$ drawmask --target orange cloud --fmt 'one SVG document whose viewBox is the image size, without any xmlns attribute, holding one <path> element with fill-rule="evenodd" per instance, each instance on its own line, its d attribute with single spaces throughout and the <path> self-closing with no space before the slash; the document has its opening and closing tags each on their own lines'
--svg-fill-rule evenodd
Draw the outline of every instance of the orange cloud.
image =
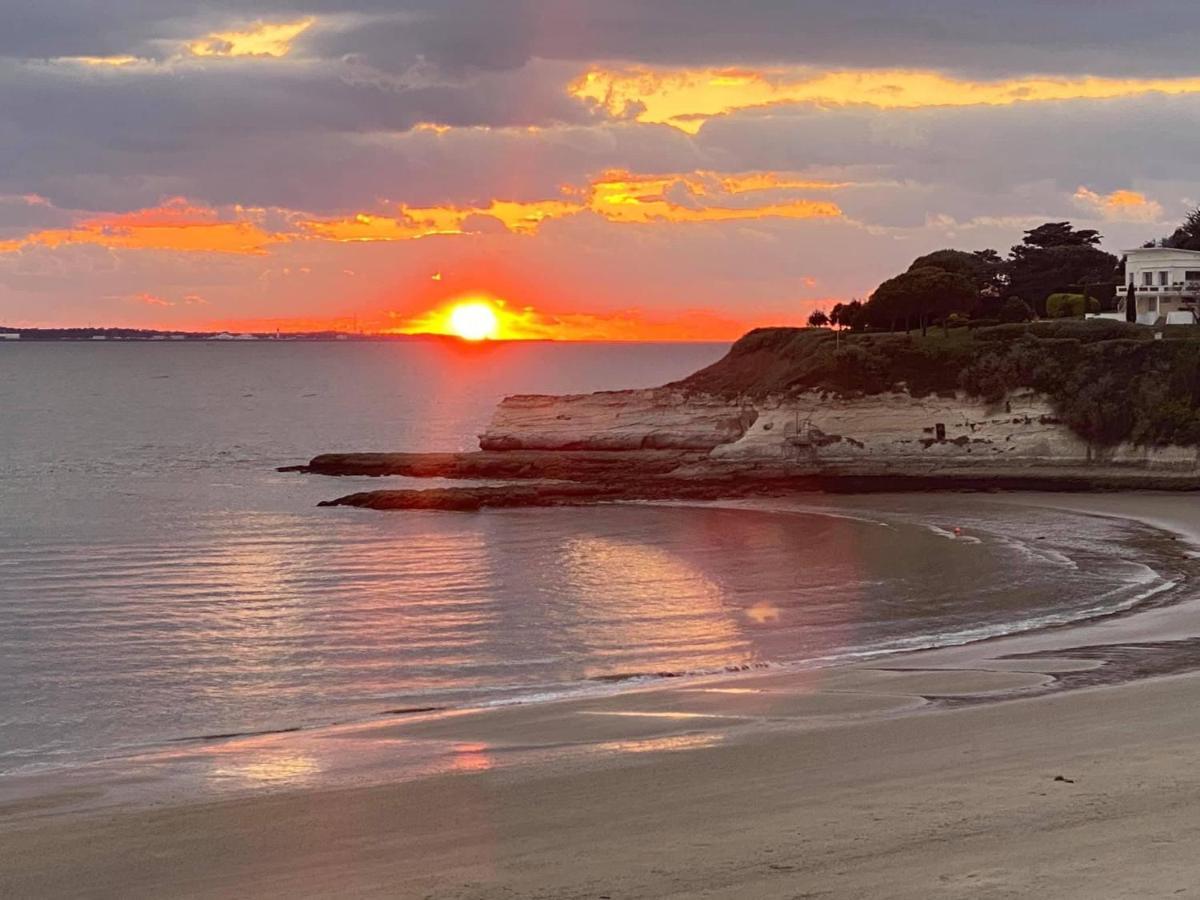
<svg viewBox="0 0 1200 900">
<path fill-rule="evenodd" d="M 772 217 L 793 218 L 835 217 L 841 215 L 840 207 L 829 201 L 797 198 L 744 206 L 709 201 L 720 192 L 734 197 L 739 194 L 781 188 L 792 189 L 796 186 L 829 188 L 834 185 L 804 181 L 789 181 L 773 173 L 753 173 L 721 179 L 706 173 L 696 173 L 692 175 L 638 176 L 614 170 L 593 183 L 587 207 L 612 221 L 646 223 L 655 221 L 674 222 L 699 222 Z"/>
<path fill-rule="evenodd" d="M 93 67 L 106 68 L 104 67 L 119 68 L 144 62 L 140 58 L 129 55 L 113 55 L 111 56 L 86 56 L 64 57 L 63 61 L 77 63 Z"/>
<path fill-rule="evenodd" d="M 1147 223 L 1161 221 L 1164 214 L 1163 207 L 1157 202 L 1149 199 L 1142 193 L 1130 190 L 1118 190 L 1106 195 L 1099 194 L 1081 185 L 1073 196 L 1076 205 L 1088 212 L 1099 216 L 1107 221 L 1140 222 Z"/>
<path fill-rule="evenodd" d="M 1037 77 L 987 81 L 963 80 L 927 70 L 855 70 L 820 72 L 804 69 L 741 70 L 628 68 L 611 70 L 597 68 L 587 72 L 569 86 L 569 94 L 597 105 L 611 115 L 647 123 L 667 124 L 689 133 L 697 133 L 707 119 L 742 109 L 797 103 L 837 105 L 863 104 L 885 109 L 944 106 L 1007 105 L 1023 102 L 1109 99 L 1153 93 L 1180 94 L 1200 92 L 1200 77 L 1163 78 Z"/>
<path fill-rule="evenodd" d="M 248 56 L 283 57 L 289 53 L 293 41 L 312 26 L 316 19 L 311 17 L 289 22 L 270 23 L 258 22 L 243 31 L 234 30 L 214 33 L 186 45 L 188 50 L 193 56 L 208 57 L 237 57 Z"/>
<path fill-rule="evenodd" d="M 576 198 L 527 201 L 493 200 L 488 206 L 419 208 L 400 206 L 396 216 L 363 214 L 332 220 L 308 219 L 300 225 L 310 235 L 334 241 L 394 241 L 415 239 L 435 235 L 456 235 L 478 230 L 484 220 L 491 220 L 511 233 L 534 234 L 544 222 L 591 211 L 613 222 L 628 223 L 721 221 L 770 217 L 807 218 L 840 216 L 841 210 L 834 202 L 789 196 L 770 202 L 737 205 L 736 196 L 775 190 L 784 194 L 798 190 L 840 188 L 846 184 L 798 178 L 785 173 L 759 172 L 724 175 L 708 172 L 640 176 L 616 170 L 601 174 L 585 188 L 564 188 L 564 196 Z"/>
<path fill-rule="evenodd" d="M 224 220 L 211 208 L 193 205 L 183 198 L 173 198 L 159 207 L 126 213 L 97 215 L 82 220 L 72 227 L 37 231 L 18 239 L 0 242 L 0 254 L 40 246 L 55 248 L 69 244 L 90 244 L 115 249 L 139 249 L 193 252 L 242 253 L 263 253 L 269 245 L 284 240 L 284 236 L 269 233 L 248 219 Z"/>
<path fill-rule="evenodd" d="M 842 209 L 832 201 L 799 196 L 797 192 L 834 190 L 846 184 L 811 180 L 779 172 L 715 173 L 706 171 L 641 176 L 614 169 L 595 178 L 586 187 L 563 187 L 562 197 L 531 201 L 493 200 L 487 206 L 395 207 L 395 214 L 364 213 L 325 220 L 286 211 L 288 230 L 268 231 L 259 221 L 259 211 L 235 208 L 230 216 L 176 197 L 159 206 L 129 213 L 92 215 L 69 227 L 37 231 L 20 238 L 0 242 L 0 254 L 39 246 L 55 248 L 71 244 L 91 244 L 109 248 L 224 253 L 261 254 L 272 245 L 306 239 L 346 242 L 406 241 L 437 235 L 460 235 L 498 229 L 520 235 L 534 234 L 545 222 L 589 212 L 615 223 L 630 224 L 716 222 L 774 217 L 797 219 L 838 217 Z"/>
<path fill-rule="evenodd" d="M 307 220 L 301 224 L 312 235 L 336 241 L 389 241 L 414 239 L 435 235 L 454 235 L 466 233 L 472 229 L 468 219 L 479 216 L 485 216 L 495 220 L 508 231 L 518 233 L 533 233 L 544 220 L 574 214 L 582 209 L 570 201 L 552 200 L 525 202 L 496 200 L 486 207 L 435 207 L 419 208 L 400 205 L 398 217 L 364 214 L 333 220 Z"/>
</svg>

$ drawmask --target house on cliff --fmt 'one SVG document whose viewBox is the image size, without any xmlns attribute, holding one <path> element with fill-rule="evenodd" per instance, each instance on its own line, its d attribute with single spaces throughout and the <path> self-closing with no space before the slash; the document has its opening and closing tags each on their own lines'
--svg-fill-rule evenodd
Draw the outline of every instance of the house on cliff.
<svg viewBox="0 0 1200 900">
<path fill-rule="evenodd" d="M 1137 321 L 1142 324 L 1194 324 L 1197 320 L 1197 307 L 1200 302 L 1200 251 L 1155 247 L 1149 247 L 1125 251 L 1126 289 L 1119 293 L 1122 314 L 1129 285 L 1134 288 L 1137 307 Z"/>
</svg>

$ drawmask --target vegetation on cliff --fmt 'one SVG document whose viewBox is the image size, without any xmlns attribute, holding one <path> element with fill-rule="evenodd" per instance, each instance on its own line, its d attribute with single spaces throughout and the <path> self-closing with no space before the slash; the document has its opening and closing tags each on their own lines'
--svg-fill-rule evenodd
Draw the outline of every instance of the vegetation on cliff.
<svg viewBox="0 0 1200 900">
<path fill-rule="evenodd" d="M 671 386 L 687 390 L 753 399 L 815 390 L 851 396 L 902 390 L 917 396 L 962 391 L 985 402 L 999 405 L 1011 390 L 1031 389 L 1049 396 L 1059 417 L 1079 436 L 1101 447 L 1128 441 L 1142 446 L 1200 445 L 1200 335 L 1195 328 L 1168 328 L 1164 340 L 1155 340 L 1151 331 L 1114 320 L 1064 320 L 930 331 L 929 335 L 836 333 L 826 329 L 769 328 L 752 331 L 739 340 L 722 360 Z"/>
<path fill-rule="evenodd" d="M 1099 248 L 1100 233 L 1089 229 L 1076 229 L 1068 222 L 1050 222 L 1025 232 L 1022 242 L 1012 247 L 1007 259 L 990 249 L 971 252 L 953 249 L 940 250 L 917 258 L 907 270 L 881 283 L 868 300 L 835 305 L 827 316 L 822 310 L 816 318 L 855 331 L 909 331 L 917 327 L 925 334 L 930 324 L 974 318 L 997 321 L 1027 321 L 1036 315 L 1054 317 L 1073 316 L 1115 305 L 1116 285 L 1124 280 L 1120 260 Z M 1066 303 L 1063 296 L 1079 296 L 1078 303 Z"/>
</svg>

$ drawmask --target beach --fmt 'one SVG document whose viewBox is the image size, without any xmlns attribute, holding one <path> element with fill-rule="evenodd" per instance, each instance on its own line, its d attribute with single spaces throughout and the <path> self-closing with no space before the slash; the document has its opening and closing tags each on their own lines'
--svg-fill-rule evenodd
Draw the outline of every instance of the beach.
<svg viewBox="0 0 1200 900">
<path fill-rule="evenodd" d="M 595 696 L 442 715 L 416 712 L 389 722 L 235 740 L 216 751 L 228 769 L 277 776 L 274 788 L 214 799 L 170 780 L 145 793 L 117 772 L 29 784 L 2 806 L 0 896 L 29 896 L 780 897 L 936 896 L 1185 897 L 1200 879 L 1191 849 L 1200 827 L 1194 809 L 1200 795 L 1195 637 L 1200 634 L 1200 603 L 1189 601 L 1089 623 L 827 669 L 728 675 Z M 1140 495 L 1084 496 L 981 496 L 980 503 L 1046 505 L 1140 520 L 1179 532 L 1181 557 L 1200 533 L 1200 516 L 1187 496 Z M 391 780 L 385 763 L 389 746 L 424 741 L 453 749 L 448 762 Z M 358 777 L 331 786 L 304 775 L 303 759 L 320 761 L 322 752 Z"/>
</svg>

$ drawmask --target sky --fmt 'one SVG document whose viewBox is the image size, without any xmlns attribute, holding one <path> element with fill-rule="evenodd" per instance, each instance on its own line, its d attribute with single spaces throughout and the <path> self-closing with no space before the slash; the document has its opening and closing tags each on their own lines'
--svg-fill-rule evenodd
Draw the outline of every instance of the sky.
<svg viewBox="0 0 1200 900">
<path fill-rule="evenodd" d="M 1113 253 L 1168 233 L 1200 197 L 1200 7 L 1192 0 L 873 0 L 653 0 L 106 0 L 0 1 L 0 325 L 259 330 L 285 329 L 440 330 L 451 306 L 467 297 L 499 311 L 505 337 L 728 340 L 756 325 L 801 323 L 813 309 L 862 296 L 921 254 L 945 247 L 1009 250 L 1024 230 L 1054 219 L 1098 229 Z"/>
</svg>

